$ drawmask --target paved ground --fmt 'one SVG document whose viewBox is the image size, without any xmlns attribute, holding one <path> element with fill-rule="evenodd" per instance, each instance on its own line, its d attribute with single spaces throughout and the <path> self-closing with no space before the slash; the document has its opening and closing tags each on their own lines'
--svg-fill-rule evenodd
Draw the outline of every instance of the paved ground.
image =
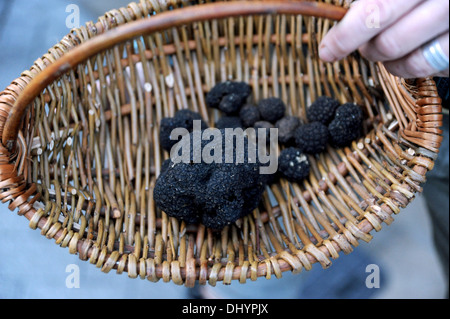
<svg viewBox="0 0 450 319">
<path fill-rule="evenodd" d="M 286 274 L 279 280 L 261 280 L 243 285 L 236 282 L 226 287 L 220 284 L 205 291 L 208 297 L 221 298 L 443 298 L 445 293 L 444 280 L 431 239 L 430 222 L 423 198 L 419 197 L 399 215 L 391 226 L 385 226 L 381 232 L 375 234 L 371 244 L 362 243 L 352 254 L 337 259 L 331 268 L 324 271 L 317 265 L 310 271 L 298 275 Z M 105 274 L 87 262 L 83 262 L 41 235 L 39 231 L 29 229 L 27 220 L 8 210 L 4 204 L 0 204 L 0 298 L 188 298 L 191 290 L 168 283 L 151 283 L 145 280 L 129 279 L 127 275 Z M 105 11 L 122 6 L 129 1 L 49 0 L 45 1 L 31 0 L 0 1 L 0 91 L 68 32 L 65 23 L 68 14 L 65 10 L 67 5 L 74 3 L 80 7 L 81 22 L 95 19 Z M 381 275 L 380 288 L 368 289 L 365 284 L 366 279 L 371 273 L 366 271 L 366 266 L 375 264 Z M 67 288 L 76 283 L 71 280 L 77 268 L 80 275 L 79 288 Z"/>
</svg>

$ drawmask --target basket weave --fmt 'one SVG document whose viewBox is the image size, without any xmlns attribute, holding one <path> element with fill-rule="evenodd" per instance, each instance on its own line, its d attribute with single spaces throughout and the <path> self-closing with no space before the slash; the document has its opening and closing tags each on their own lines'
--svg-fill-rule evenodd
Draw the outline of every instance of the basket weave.
<svg viewBox="0 0 450 319">
<path fill-rule="evenodd" d="M 433 79 L 405 80 L 392 76 L 379 64 L 369 62 L 355 54 L 333 65 L 318 60 L 317 48 L 323 35 L 347 12 L 340 1 L 236 1 L 142 0 L 106 14 L 97 21 L 73 30 L 0 94 L 0 200 L 27 218 L 32 229 L 39 228 L 44 236 L 106 272 L 112 270 L 155 282 L 161 279 L 190 287 L 195 284 L 255 280 L 259 277 L 281 277 L 284 271 L 300 272 L 318 262 L 326 269 L 341 251 L 348 254 L 362 241 L 371 241 L 371 230 L 379 231 L 386 224 L 421 191 L 427 172 L 432 169 L 442 140 L 440 127 L 442 123 L 441 102 Z M 313 168 L 308 179 L 301 184 L 280 181 L 265 192 L 260 208 L 217 234 L 201 225 L 186 225 L 158 210 L 153 200 L 153 189 L 162 161 L 169 156 L 159 147 L 158 134 L 161 117 L 173 116 L 177 109 L 189 108 L 199 112 L 212 127 L 219 114 L 205 106 L 205 93 L 217 83 L 226 80 L 247 81 L 252 87 L 254 100 L 274 96 L 282 98 L 288 106 L 288 112 L 305 119 L 305 110 L 319 95 L 335 96 L 341 103 L 355 102 L 363 108 L 366 117 L 364 137 L 343 149 L 329 148 L 321 156 L 309 158 Z"/>
</svg>

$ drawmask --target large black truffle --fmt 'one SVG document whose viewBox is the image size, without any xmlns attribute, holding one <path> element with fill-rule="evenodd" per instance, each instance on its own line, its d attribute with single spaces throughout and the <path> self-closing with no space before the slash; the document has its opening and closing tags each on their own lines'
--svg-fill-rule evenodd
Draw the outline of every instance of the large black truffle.
<svg viewBox="0 0 450 319">
<path fill-rule="evenodd" d="M 286 106 L 284 102 L 278 98 L 272 97 L 270 98 L 263 99 L 259 101 L 258 106 L 261 117 L 262 120 L 274 123 L 280 119 L 285 115 L 286 110 Z"/>
<path fill-rule="evenodd" d="M 294 135 L 295 131 L 301 124 L 301 122 L 299 118 L 295 116 L 286 116 L 276 122 L 275 126 L 278 130 L 278 138 L 280 143 L 286 145 L 291 143 L 294 139 Z"/>
<path fill-rule="evenodd" d="M 200 114 L 195 112 L 188 109 L 184 109 L 176 112 L 174 117 L 170 118 L 170 117 L 163 118 L 160 123 L 160 143 L 163 149 L 170 151 L 171 149 L 181 138 L 177 139 L 171 139 L 171 135 L 173 130 L 177 128 L 185 128 L 188 132 L 192 132 L 193 128 L 194 120 L 201 120 L 201 129 L 203 130 L 207 128 L 208 126 L 203 120 Z"/>
<path fill-rule="evenodd" d="M 326 148 L 329 138 L 329 134 L 328 127 L 323 124 L 319 122 L 314 122 L 302 125 L 294 132 L 295 136 L 296 146 L 305 153 L 314 155 L 323 152 Z"/>
<path fill-rule="evenodd" d="M 281 151 L 278 160 L 278 167 L 279 173 L 289 181 L 298 183 L 308 177 L 310 170 L 310 165 L 307 157 L 299 148 L 290 147 Z"/>
<path fill-rule="evenodd" d="M 320 122 L 325 125 L 327 125 L 331 122 L 335 115 L 335 113 L 340 104 L 337 100 L 326 96 L 321 96 L 314 101 L 307 109 L 306 114 L 309 122 Z"/>
<path fill-rule="evenodd" d="M 260 114 L 259 110 L 257 106 L 251 104 L 247 104 L 240 110 L 240 114 L 239 115 L 244 126 L 246 127 L 250 127 L 254 126 L 254 124 L 260 120 Z"/>
<path fill-rule="evenodd" d="M 209 164 L 202 160 L 196 164 L 194 160 L 194 134 L 190 134 L 190 139 L 183 139 L 180 146 L 186 146 L 187 141 L 189 141 L 190 154 L 189 161 L 176 163 L 174 157 L 164 164 L 164 168 L 156 182 L 154 190 L 154 199 L 157 206 L 170 216 L 191 223 L 201 223 L 214 230 L 219 230 L 252 212 L 259 204 L 265 187 L 266 177 L 260 173 L 260 163 L 248 159 L 247 140 L 244 136 L 244 163 L 237 163 L 235 150 L 232 163 L 227 163 L 225 154 L 226 142 L 236 144 L 235 137 L 225 134 L 225 130 L 219 130 L 222 137 L 222 161 L 218 163 L 213 162 Z M 203 151 L 212 141 L 202 140 L 200 144 Z"/>
<path fill-rule="evenodd" d="M 247 83 L 243 82 L 237 82 L 227 81 L 216 84 L 207 94 L 206 97 L 206 103 L 208 107 L 219 109 L 227 115 L 238 115 L 240 110 L 247 100 L 251 93 L 251 87 Z"/>
<path fill-rule="evenodd" d="M 330 144 L 336 147 L 344 147 L 350 145 L 352 141 L 353 141 L 360 137 L 362 133 L 363 117 L 363 113 L 361 109 L 358 105 L 351 103 L 345 103 L 337 109 L 335 117 L 328 127 L 330 134 Z"/>
</svg>

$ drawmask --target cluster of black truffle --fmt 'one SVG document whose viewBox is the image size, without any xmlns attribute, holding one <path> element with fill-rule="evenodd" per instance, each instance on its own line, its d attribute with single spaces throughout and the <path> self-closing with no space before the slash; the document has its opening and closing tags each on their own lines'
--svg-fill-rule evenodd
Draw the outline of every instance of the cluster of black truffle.
<svg viewBox="0 0 450 319">
<path fill-rule="evenodd" d="M 346 103 L 341 105 L 337 100 L 325 96 L 317 99 L 307 110 L 307 117 L 310 124 L 307 124 L 311 127 L 305 129 L 310 134 L 314 134 L 314 132 L 320 132 L 317 134 L 323 138 L 323 144 L 328 143 L 335 147 L 343 147 L 347 146 L 361 135 L 363 124 L 363 114 L 361 108 L 357 105 L 353 103 Z M 318 153 L 324 150 L 319 146 L 317 147 L 311 147 L 311 154 Z"/>
<path fill-rule="evenodd" d="M 278 158 L 278 172 L 272 176 L 261 175 L 259 171 L 260 163 L 249 163 L 247 155 L 243 164 L 212 163 L 214 164 L 199 163 L 193 164 L 193 159 L 188 163 L 173 163 L 170 159 L 165 161 L 154 190 L 154 199 L 159 208 L 169 215 L 190 223 L 200 222 L 210 228 L 219 230 L 252 212 L 259 204 L 266 184 L 272 182 L 279 176 L 293 182 L 300 182 L 309 176 L 310 168 L 308 156 L 322 153 L 329 144 L 336 147 L 345 147 L 360 136 L 362 131 L 363 115 L 361 109 L 356 105 L 351 103 L 341 104 L 334 99 L 327 97 L 319 97 L 307 110 L 308 123 L 302 123 L 299 117 L 286 115 L 286 105 L 281 99 L 273 97 L 263 99 L 254 104 L 247 104 L 251 93 L 251 88 L 247 83 L 227 81 L 214 86 L 206 96 L 206 103 L 208 107 L 220 110 L 223 114 L 215 124 L 225 140 L 224 128 L 278 128 L 278 142 L 284 147 Z M 173 140 L 171 133 L 174 128 L 183 128 L 192 133 L 194 120 L 200 120 L 202 131 L 208 127 L 199 114 L 188 110 L 177 111 L 173 118 L 164 118 L 160 124 L 160 144 L 168 152 L 180 139 Z M 201 141 L 202 149 L 209 141 Z M 190 134 L 191 141 L 194 134 Z"/>
<path fill-rule="evenodd" d="M 347 146 L 361 135 L 363 120 L 363 114 L 360 108 L 356 104 L 350 103 L 346 103 L 342 105 L 336 100 L 322 95 L 307 108 L 307 115 L 308 123 L 301 123 L 299 118 L 292 116 L 283 117 L 275 126 L 279 129 L 279 142 L 286 146 L 294 146 L 298 148 L 303 152 L 307 154 L 314 155 L 324 152 L 328 144 L 337 147 L 343 147 Z"/>
<path fill-rule="evenodd" d="M 338 148 L 347 146 L 361 135 L 363 124 L 363 115 L 362 111 L 356 104 L 350 103 L 346 103 L 342 105 L 336 100 L 330 97 L 322 96 L 317 99 L 311 104 L 307 110 L 307 115 L 308 123 L 295 125 L 284 125 L 284 130 L 289 131 L 280 135 L 279 142 L 289 147 L 281 152 L 279 160 L 279 169 L 283 176 L 289 180 L 297 182 L 307 177 L 309 173 L 309 163 L 307 159 L 303 154 L 315 155 L 324 152 L 328 144 Z M 289 140 L 283 139 L 283 134 L 294 138 Z"/>
<path fill-rule="evenodd" d="M 322 96 L 315 100 L 307 109 L 307 115 L 308 123 L 303 123 L 297 116 L 286 115 L 286 106 L 281 99 L 272 97 L 260 100 L 257 105 L 247 104 L 240 109 L 239 117 L 234 116 L 233 127 L 273 128 L 278 128 L 278 140 L 280 144 L 286 147 L 280 154 L 278 161 L 279 165 L 278 173 L 283 177 L 294 182 L 299 182 L 308 176 L 310 167 L 306 154 L 315 155 L 324 152 L 328 144 L 338 148 L 347 146 L 361 135 L 363 119 L 362 111 L 356 104 L 350 103 L 341 104 L 333 98 Z M 220 124 L 224 123 L 219 120 Z"/>
</svg>

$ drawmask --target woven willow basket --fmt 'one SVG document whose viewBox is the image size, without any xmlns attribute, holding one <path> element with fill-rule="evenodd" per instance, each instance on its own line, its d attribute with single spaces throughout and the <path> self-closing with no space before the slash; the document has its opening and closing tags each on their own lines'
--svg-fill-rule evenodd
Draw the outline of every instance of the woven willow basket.
<svg viewBox="0 0 450 319">
<path fill-rule="evenodd" d="M 317 262 L 326 269 L 341 252 L 348 254 L 362 241 L 371 241 L 371 230 L 379 231 L 387 223 L 421 191 L 427 172 L 432 169 L 442 140 L 440 128 L 442 123 L 441 104 L 434 81 L 430 78 L 407 81 L 390 75 L 381 64 L 371 63 L 354 54 L 337 63 L 327 64 L 318 59 L 317 49 L 322 37 L 334 23 L 345 15 L 347 9 L 337 1 L 314 2 L 286 1 L 236 1 L 142 0 L 125 8 L 110 11 L 93 23 L 73 30 L 0 94 L 0 200 L 27 218 L 32 229 L 39 228 L 44 236 L 106 272 L 112 270 L 155 282 L 161 279 L 192 287 L 195 283 L 215 285 L 219 281 L 229 285 L 234 279 L 242 283 L 262 277 L 281 277 L 283 272 L 308 270 Z M 200 225 L 186 225 L 158 210 L 153 200 L 153 190 L 162 162 L 169 155 L 160 148 L 158 139 L 159 121 L 166 116 L 173 116 L 177 109 L 189 108 L 199 112 L 212 127 L 219 114 L 205 106 L 205 95 L 215 84 L 225 80 L 247 81 L 252 87 L 254 100 L 272 96 L 280 97 L 287 103 L 289 113 L 304 118 L 307 106 L 320 95 L 333 96 L 341 102 L 356 102 L 365 111 L 365 136 L 344 149 L 328 148 L 325 154 L 310 159 L 313 168 L 308 179 L 300 185 L 283 180 L 267 189 L 259 208 L 218 234 Z"/>
</svg>

